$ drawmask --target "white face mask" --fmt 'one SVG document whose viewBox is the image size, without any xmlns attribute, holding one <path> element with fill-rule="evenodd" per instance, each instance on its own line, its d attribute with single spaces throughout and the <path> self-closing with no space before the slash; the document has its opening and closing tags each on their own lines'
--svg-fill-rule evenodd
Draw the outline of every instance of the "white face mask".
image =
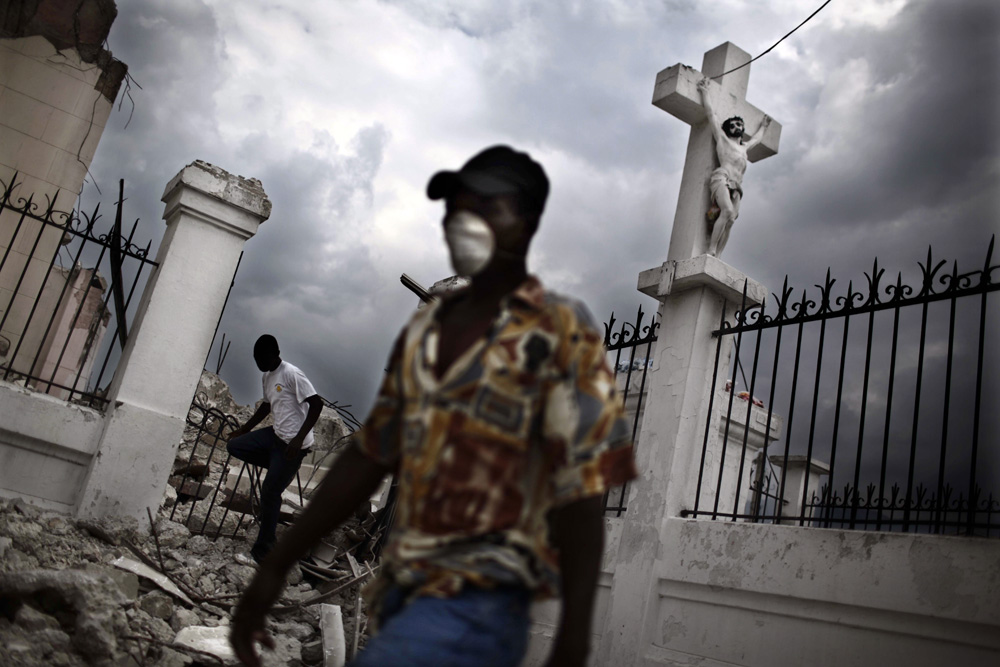
<svg viewBox="0 0 1000 667">
<path fill-rule="evenodd" d="M 487 222 L 474 213 L 464 210 L 460 210 L 450 215 L 446 220 L 444 227 L 445 238 L 449 249 L 452 266 L 459 276 L 474 276 L 484 269 L 493 257 L 495 248 L 495 241 L 493 233 Z"/>
</svg>

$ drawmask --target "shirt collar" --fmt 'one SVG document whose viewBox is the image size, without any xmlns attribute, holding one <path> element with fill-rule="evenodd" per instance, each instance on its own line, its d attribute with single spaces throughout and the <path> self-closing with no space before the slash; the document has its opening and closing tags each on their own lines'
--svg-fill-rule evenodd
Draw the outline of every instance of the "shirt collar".
<svg viewBox="0 0 1000 667">
<path fill-rule="evenodd" d="M 506 310 L 513 302 L 533 310 L 540 310 L 544 308 L 545 298 L 545 290 L 540 280 L 535 275 L 529 275 L 521 284 L 501 300 L 501 311 Z M 436 297 L 430 310 L 436 312 L 444 301 L 457 297 L 469 287 L 465 287 L 450 293 Z"/>
<path fill-rule="evenodd" d="M 504 300 L 507 302 L 515 301 L 524 305 L 533 310 L 540 310 L 544 307 L 545 297 L 545 290 L 540 280 L 536 276 L 530 275 Z"/>
</svg>

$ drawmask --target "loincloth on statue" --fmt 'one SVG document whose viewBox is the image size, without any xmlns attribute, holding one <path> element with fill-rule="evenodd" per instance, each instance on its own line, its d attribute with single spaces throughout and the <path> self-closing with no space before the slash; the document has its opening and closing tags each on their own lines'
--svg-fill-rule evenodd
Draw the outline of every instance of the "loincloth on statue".
<svg viewBox="0 0 1000 667">
<path fill-rule="evenodd" d="M 717 168 L 711 175 L 709 181 L 710 191 L 714 194 L 722 187 L 727 188 L 731 194 L 738 193 L 742 199 L 743 191 L 740 183 L 736 181 L 722 168 Z"/>
<path fill-rule="evenodd" d="M 742 200 L 743 192 L 740 183 L 736 182 L 725 170 L 720 167 L 715 170 L 711 175 L 709 181 L 709 187 L 711 195 L 711 204 L 706 213 L 706 218 L 709 223 L 713 223 L 717 220 L 721 213 L 721 209 L 717 203 L 717 194 L 722 187 L 727 189 L 731 198 L 737 193 Z"/>
</svg>

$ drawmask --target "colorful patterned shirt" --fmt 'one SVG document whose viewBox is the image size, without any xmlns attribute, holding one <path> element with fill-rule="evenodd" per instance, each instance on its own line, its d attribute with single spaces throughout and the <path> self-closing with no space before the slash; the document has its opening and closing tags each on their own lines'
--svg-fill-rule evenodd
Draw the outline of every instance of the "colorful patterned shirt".
<svg viewBox="0 0 1000 667">
<path fill-rule="evenodd" d="M 467 584 L 488 588 L 498 585 L 522 585 L 545 598 L 558 590 L 557 554 L 548 544 L 546 514 L 551 508 L 596 495 L 635 477 L 630 433 L 601 338 L 586 308 L 580 302 L 545 291 L 537 279 L 530 277 L 500 304 L 500 312 L 487 333 L 462 354 L 439 379 L 435 372 L 439 335 L 440 300 L 415 313 L 397 341 L 374 407 L 355 442 L 369 458 L 393 468 L 398 476 L 397 510 L 378 579 L 367 593 L 374 605 L 388 585 L 395 583 L 421 595 L 452 596 Z"/>
</svg>

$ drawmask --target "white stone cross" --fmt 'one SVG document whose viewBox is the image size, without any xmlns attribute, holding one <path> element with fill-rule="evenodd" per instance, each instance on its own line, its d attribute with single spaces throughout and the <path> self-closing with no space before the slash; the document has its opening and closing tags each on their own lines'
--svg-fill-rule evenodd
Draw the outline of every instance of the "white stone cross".
<svg viewBox="0 0 1000 667">
<path fill-rule="evenodd" d="M 727 42 L 705 53 L 701 72 L 679 63 L 657 74 L 652 103 L 690 125 L 691 129 L 667 259 L 678 261 L 704 254 L 708 250 L 710 228 L 705 216 L 710 202 L 708 180 L 716 161 L 713 137 L 697 84 L 704 76 L 713 80 L 710 89 L 712 103 L 720 119 L 741 115 L 750 134 L 759 127 L 765 114 L 745 100 L 750 67 L 746 66 L 719 78 L 721 74 L 749 62 L 751 55 L 731 43 Z M 751 163 L 778 153 L 781 125 L 774 120 L 766 130 L 760 143 L 749 150 L 747 157 Z"/>
</svg>

